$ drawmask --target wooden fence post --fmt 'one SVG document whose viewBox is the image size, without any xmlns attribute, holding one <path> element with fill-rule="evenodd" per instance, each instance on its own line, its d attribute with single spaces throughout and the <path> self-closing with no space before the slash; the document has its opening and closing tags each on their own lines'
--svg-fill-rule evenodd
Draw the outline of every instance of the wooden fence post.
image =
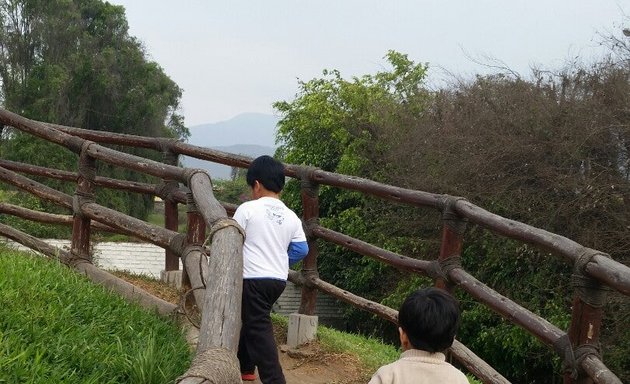
<svg viewBox="0 0 630 384">
<path fill-rule="evenodd" d="M 202 246 L 205 240 L 206 224 L 194 200 L 193 192 L 187 192 L 187 241 L 189 245 L 198 246 Z M 190 278 L 185 264 L 182 273 L 182 287 L 186 292 L 192 288 Z M 203 303 L 199 302 L 193 294 L 198 307 L 202 308 Z M 207 264 L 207 259 L 203 258 L 203 262 Z M 203 282 L 208 276 L 203 276 Z M 204 270 L 201 271 L 202 275 Z M 205 270 L 207 273 L 207 268 Z"/>
<path fill-rule="evenodd" d="M 165 228 L 177 232 L 179 227 L 178 214 L 178 203 L 173 198 L 172 193 L 167 192 L 166 197 L 164 200 L 164 210 Z M 162 148 L 163 162 L 166 164 L 176 166 L 178 165 L 178 154 L 172 151 L 169 145 L 170 141 L 166 140 L 159 143 Z M 170 250 L 165 250 L 165 271 L 175 271 L 179 270 L 179 257 Z M 163 180 L 165 191 L 172 191 L 178 188 L 179 184 L 176 180 Z"/>
<path fill-rule="evenodd" d="M 92 142 L 85 142 L 82 146 L 79 158 L 77 184 L 73 201 L 73 225 L 71 245 L 71 253 L 74 258 L 86 260 L 92 262 L 92 257 L 90 250 L 91 220 L 82 214 L 81 205 L 86 202 L 94 202 L 94 194 L 96 171 L 95 159 L 87 154 L 87 148 Z"/>
<path fill-rule="evenodd" d="M 443 213 L 442 220 L 443 218 L 442 236 L 440 249 L 440 253 L 438 258 L 439 270 L 438 277 L 435 278 L 435 286 L 451 292 L 452 286 L 448 281 L 447 271 L 454 265 L 460 265 L 460 259 L 463 246 L 463 237 L 467 224 L 467 220 L 456 213 L 454 207 L 455 203 L 461 199 L 455 198 L 448 198 L 444 203 Z"/>
<path fill-rule="evenodd" d="M 318 224 L 319 214 L 319 202 L 318 198 L 319 184 L 312 181 L 312 173 L 317 168 L 307 167 L 302 167 L 298 170 L 298 174 L 301 181 L 301 196 L 303 211 L 303 220 L 306 231 L 309 250 L 307 255 L 303 261 L 302 270 L 302 274 L 307 280 L 312 277 L 318 277 L 317 260 L 319 254 L 316 239 L 312 234 L 311 225 Z M 314 316 L 316 306 L 317 292 L 316 288 L 306 284 L 302 286 L 301 301 L 299 310 L 299 314 Z"/>
<path fill-rule="evenodd" d="M 198 245 L 202 245 L 205 239 L 206 224 L 202 216 L 197 207 L 193 196 L 191 192 L 187 192 L 187 239 L 189 244 Z"/>
<path fill-rule="evenodd" d="M 608 289 L 596 279 L 588 275 L 585 270 L 587 263 L 596 255 L 609 256 L 591 249 L 585 248 L 584 252 L 579 256 L 574 265 L 574 269 L 571 280 L 574 291 L 574 296 L 572 304 L 572 311 L 571 322 L 568 333 L 571 344 L 565 354 L 564 369 L 564 384 L 592 384 L 593 380 L 580 367 L 582 361 L 589 355 L 594 355 L 602 361 L 599 342 L 600 330 Z"/>
</svg>

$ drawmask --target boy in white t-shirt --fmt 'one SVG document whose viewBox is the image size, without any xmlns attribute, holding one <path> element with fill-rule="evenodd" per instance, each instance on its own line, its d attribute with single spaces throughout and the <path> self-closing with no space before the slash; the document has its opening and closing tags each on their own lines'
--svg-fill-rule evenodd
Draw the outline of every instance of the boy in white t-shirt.
<svg viewBox="0 0 630 384">
<path fill-rule="evenodd" d="M 390 364 L 380 367 L 370 380 L 369 384 L 434 384 L 438 383 L 459 384 L 469 384 L 466 376 L 456 368 L 447 362 L 443 352 L 452 345 L 459 322 L 460 312 L 458 302 L 448 292 L 435 288 L 427 288 L 418 290 L 409 295 L 401 306 L 398 317 L 401 346 L 403 351 L 400 359 Z"/>
<path fill-rule="evenodd" d="M 251 163 L 246 176 L 247 183 L 251 187 L 253 200 L 240 204 L 233 217 L 245 231 L 245 239 L 243 247 L 243 266 L 242 324 L 238 352 L 242 381 L 252 381 L 256 379 L 254 372 L 257 366 L 262 384 L 282 384 L 286 383 L 279 361 L 270 317 L 271 307 L 285 289 L 289 266 L 303 259 L 309 251 L 301 221 L 293 211 L 286 207 L 279 197 L 285 182 L 284 168 L 283 164 L 269 156 L 260 156 Z"/>
</svg>

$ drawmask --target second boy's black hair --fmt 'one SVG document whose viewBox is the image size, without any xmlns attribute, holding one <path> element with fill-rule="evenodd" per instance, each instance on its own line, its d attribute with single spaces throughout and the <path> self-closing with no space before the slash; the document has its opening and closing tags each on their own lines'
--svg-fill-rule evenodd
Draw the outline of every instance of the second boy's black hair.
<svg viewBox="0 0 630 384">
<path fill-rule="evenodd" d="M 283 164 L 270 156 L 264 155 L 255 159 L 250 165 L 247 172 L 246 177 L 247 184 L 251 187 L 253 187 L 255 181 L 259 181 L 265 188 L 278 194 L 283 189 L 285 181 L 284 168 Z"/>
<path fill-rule="evenodd" d="M 424 350 L 432 353 L 444 351 L 452 345 L 459 324 L 460 310 L 457 300 L 445 291 L 435 288 L 426 288 L 415 291 L 407 297 L 400 308 L 398 320 L 400 326 L 405 332 L 414 349 Z"/>
</svg>

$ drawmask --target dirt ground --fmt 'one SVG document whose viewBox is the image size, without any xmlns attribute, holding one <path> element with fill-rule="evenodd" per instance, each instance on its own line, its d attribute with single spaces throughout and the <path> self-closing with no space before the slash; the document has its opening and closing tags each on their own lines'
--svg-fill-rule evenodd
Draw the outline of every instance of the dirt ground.
<svg viewBox="0 0 630 384">
<path fill-rule="evenodd" d="M 365 383 L 368 381 L 361 371 L 359 362 L 354 357 L 343 354 L 334 354 L 324 351 L 315 343 L 300 348 L 293 351 L 287 350 L 281 345 L 279 354 L 284 373 L 288 384 L 324 384 L 328 383 L 345 384 Z"/>
<path fill-rule="evenodd" d="M 367 383 L 369 379 L 369 373 L 363 371 L 360 362 L 353 356 L 346 354 L 333 353 L 323 350 L 317 342 L 302 346 L 296 349 L 289 349 L 286 345 L 286 329 L 276 329 L 275 335 L 279 349 L 279 355 L 282 367 L 288 384 L 352 384 Z M 118 276 L 137 286 L 142 288 L 167 301 L 178 304 L 179 298 L 179 292 L 174 289 L 154 280 L 132 276 L 122 273 L 114 273 Z M 247 383 L 261 384 L 259 380 Z"/>
<path fill-rule="evenodd" d="M 362 372 L 361 365 L 357 358 L 348 354 L 332 353 L 324 350 L 316 341 L 292 350 L 285 345 L 286 341 L 287 329 L 275 329 L 275 337 L 279 347 L 279 355 L 284 374 L 288 384 L 326 384 L 330 383 L 341 384 L 351 384 L 366 383 L 369 378 L 365 376 L 365 372 Z M 253 383 L 260 383 L 259 380 Z"/>
</svg>

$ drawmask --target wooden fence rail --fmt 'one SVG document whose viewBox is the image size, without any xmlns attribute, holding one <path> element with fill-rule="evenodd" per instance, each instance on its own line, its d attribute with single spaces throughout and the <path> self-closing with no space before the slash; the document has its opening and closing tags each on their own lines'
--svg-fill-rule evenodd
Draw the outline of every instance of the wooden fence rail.
<svg viewBox="0 0 630 384">
<path fill-rule="evenodd" d="M 327 172 L 316 168 L 286 164 L 286 175 L 301 180 L 304 218 L 310 249 L 301 272 L 290 271 L 289 279 L 303 287 L 300 313 L 313 314 L 318 290 L 396 323 L 396 310 L 368 300 L 321 280 L 317 274 L 318 241 L 327 241 L 405 271 L 431 277 L 437 286 L 448 290 L 458 287 L 502 317 L 519 326 L 554 350 L 571 369 L 565 373 L 564 383 L 622 383 L 603 363 L 596 348 L 598 340 L 606 288 L 610 287 L 625 295 L 630 295 L 630 268 L 609 258 L 605 253 L 590 249 L 559 235 L 493 214 L 459 197 L 405 189 L 361 178 Z M 33 121 L 0 109 L 0 124 L 8 125 L 63 146 L 79 155 L 79 172 L 75 173 L 0 160 L 0 179 L 37 196 L 72 210 L 75 222 L 73 241 L 84 248 L 91 228 L 129 233 L 163 247 L 182 259 L 192 287 L 206 286 L 205 293 L 195 295 L 203 310 L 200 346 L 192 371 L 201 367 L 205 373 L 217 369 L 205 365 L 209 359 L 230 367 L 222 382 L 232 382 L 233 356 L 238 340 L 242 259 L 242 236 L 237 224 L 227 217 L 237 207 L 217 202 L 213 195 L 210 178 L 202 171 L 179 168 L 173 159 L 185 155 L 234 167 L 247 168 L 253 159 L 163 138 L 151 138 L 82 129 Z M 574 266 L 574 294 L 571 326 L 566 332 L 480 282 L 462 268 L 459 261 L 467 223 L 473 223 L 502 236 L 533 245 L 556 256 Z M 435 261 L 422 260 L 394 253 L 319 225 L 319 185 L 326 185 L 355 191 L 398 203 L 435 209 L 443 214 L 441 253 Z M 159 228 L 98 205 L 88 198 L 95 187 L 105 187 L 159 196 L 176 209 L 177 204 L 187 204 L 189 234 L 180 234 L 171 228 Z M 507 383 L 506 379 L 457 340 L 450 351 L 466 368 L 485 383 Z M 157 177 L 163 182 L 155 185 L 95 177 L 88 169 L 96 160 Z M 16 172 L 78 182 L 77 195 L 71 197 L 21 175 Z M 68 223 L 68 216 L 43 214 L 0 203 L 0 211 L 42 222 Z M 116 151 L 99 144 L 109 144 L 152 149 L 164 153 L 166 164 Z M 206 259 L 201 243 L 209 230 L 213 255 L 206 270 L 195 270 L 191 267 Z M 0 225 L 0 233 L 8 237 L 18 237 L 34 247 L 44 247 L 35 240 L 17 234 Z M 188 375 L 179 381 L 187 384 L 208 382 L 200 379 Z"/>
<path fill-rule="evenodd" d="M 190 369 L 177 381 L 183 383 L 224 382 L 241 382 L 236 355 L 237 337 L 240 326 L 240 300 L 242 285 L 242 236 L 237 224 L 227 216 L 225 209 L 214 198 L 209 176 L 203 171 L 179 168 L 117 151 L 25 118 L 5 110 L 0 110 L 0 123 L 11 126 L 67 148 L 79 155 L 76 194 L 71 197 L 0 166 L 0 179 L 37 196 L 72 210 L 74 216 L 72 245 L 70 254 L 52 251 L 29 236 L 4 226 L 0 227 L 0 234 L 42 251 L 53 258 L 61 254 L 68 265 L 80 266 L 92 272 L 97 269 L 92 266 L 89 251 L 91 219 L 161 246 L 177 255 L 200 256 L 205 250 L 187 244 L 188 236 L 164 228 L 160 228 L 94 203 L 95 173 L 95 164 L 97 160 L 161 178 L 181 182 L 191 190 L 192 200 L 188 204 L 197 206 L 204 221 L 212 225 L 218 223 L 225 224 L 211 230 L 212 241 L 211 250 L 213 257 L 209 264 L 209 275 L 205 276 L 206 294 L 200 298 L 204 306 L 197 356 Z M 204 276 L 200 263 L 184 263 L 191 266 L 189 276 Z M 98 281 L 114 281 L 113 286 L 123 291 L 124 282 L 111 278 Z M 221 370 L 207 362 L 221 362 Z"/>
</svg>

